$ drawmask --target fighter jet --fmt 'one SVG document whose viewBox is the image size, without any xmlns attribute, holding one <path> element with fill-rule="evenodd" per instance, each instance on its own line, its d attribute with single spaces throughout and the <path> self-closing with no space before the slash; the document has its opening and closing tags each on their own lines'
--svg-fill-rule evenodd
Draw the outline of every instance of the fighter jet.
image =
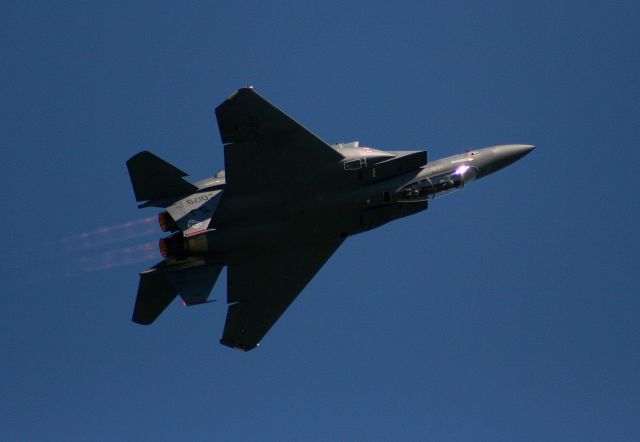
<svg viewBox="0 0 640 442">
<path fill-rule="evenodd" d="M 292 302 L 346 238 L 381 226 L 391 221 L 424 211 L 433 199 L 458 189 L 509 165 L 532 151 L 532 145 L 512 144 L 472 150 L 434 161 L 427 161 L 427 151 L 383 151 L 354 142 L 329 145 L 256 93 L 251 86 L 236 91 L 215 110 L 224 150 L 225 169 L 213 177 L 196 183 L 185 180 L 186 173 L 147 151 L 141 152 L 126 161 L 135 196 L 141 207 L 163 208 L 158 218 L 162 231 L 172 234 L 159 240 L 160 252 L 165 259 L 141 273 L 132 321 L 141 324 L 152 324 L 178 294 L 186 306 L 209 303 L 212 289 L 223 267 L 227 267 L 227 301 L 229 305 L 221 344 L 245 351 L 254 349 Z"/>
</svg>

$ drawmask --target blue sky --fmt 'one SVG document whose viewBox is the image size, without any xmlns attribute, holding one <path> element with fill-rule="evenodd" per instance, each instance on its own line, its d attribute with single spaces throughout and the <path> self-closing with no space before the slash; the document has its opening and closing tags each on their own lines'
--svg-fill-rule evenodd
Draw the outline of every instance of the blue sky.
<svg viewBox="0 0 640 442">
<path fill-rule="evenodd" d="M 3 229 L 0 392 L 0 426 L 5 440 L 638 440 L 640 436 L 640 301 L 637 179 L 640 117 L 640 10 L 635 2 L 441 2 L 372 3 L 368 2 L 227 2 L 222 7 L 208 2 L 6 2 L 0 7 L 2 200 L 8 210 L 0 222 Z M 159 229 L 146 219 L 156 212 L 137 210 L 124 162 L 140 150 L 149 149 L 201 180 L 223 167 L 222 147 L 212 110 L 236 88 L 249 84 L 328 142 L 358 141 L 384 150 L 427 148 L 431 159 L 493 144 L 532 143 L 538 149 L 515 165 L 434 203 L 428 211 L 347 240 L 267 336 L 259 349 L 243 354 L 218 345 L 226 313 L 224 276 L 213 291 L 220 302 L 189 308 L 173 303 L 154 326 L 142 327 L 130 321 L 140 271 L 153 264 Z"/>
</svg>

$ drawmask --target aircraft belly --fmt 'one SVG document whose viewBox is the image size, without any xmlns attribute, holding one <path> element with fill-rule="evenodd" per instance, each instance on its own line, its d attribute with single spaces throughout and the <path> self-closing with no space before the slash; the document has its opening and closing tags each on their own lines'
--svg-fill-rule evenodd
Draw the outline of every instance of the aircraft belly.
<svg viewBox="0 0 640 442">
<path fill-rule="evenodd" d="M 354 143 L 329 145 L 248 87 L 239 90 L 217 107 L 215 112 L 224 146 L 225 172 L 195 184 L 186 180 L 186 173 L 147 151 L 141 152 L 129 159 L 127 164 L 136 200 L 142 203 L 139 207 L 163 207 L 158 219 L 162 231 L 172 233 L 159 241 L 159 249 L 165 259 L 141 274 L 133 318 L 139 324 L 151 324 L 179 293 L 187 306 L 208 302 L 212 288 L 223 267 L 227 266 L 227 302 L 229 306 L 221 344 L 247 351 L 255 347 L 324 264 L 347 237 L 379 227 L 389 222 L 427 209 L 428 200 L 509 165 L 533 150 L 532 145 L 503 145 L 472 151 L 427 163 L 427 151 L 384 152 Z"/>
</svg>

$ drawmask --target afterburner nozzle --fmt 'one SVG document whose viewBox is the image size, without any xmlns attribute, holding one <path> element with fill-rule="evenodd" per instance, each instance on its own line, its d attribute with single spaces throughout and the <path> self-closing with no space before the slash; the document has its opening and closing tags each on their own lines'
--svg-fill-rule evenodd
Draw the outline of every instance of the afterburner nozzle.
<svg viewBox="0 0 640 442">
<path fill-rule="evenodd" d="M 158 220 L 160 227 L 163 232 L 174 232 L 179 230 L 178 226 L 168 212 L 165 211 L 158 214 Z"/>
<path fill-rule="evenodd" d="M 190 236 L 185 236 L 181 233 L 177 233 L 171 236 L 159 240 L 159 247 L 161 254 L 164 258 L 174 257 L 177 258 L 185 258 L 189 256 L 201 256 L 209 253 L 208 231 Z"/>
<path fill-rule="evenodd" d="M 170 237 L 164 238 L 159 240 L 159 249 L 161 254 L 164 258 L 175 257 L 180 257 L 185 255 L 185 250 L 184 237 L 181 235 L 175 235 Z"/>
</svg>

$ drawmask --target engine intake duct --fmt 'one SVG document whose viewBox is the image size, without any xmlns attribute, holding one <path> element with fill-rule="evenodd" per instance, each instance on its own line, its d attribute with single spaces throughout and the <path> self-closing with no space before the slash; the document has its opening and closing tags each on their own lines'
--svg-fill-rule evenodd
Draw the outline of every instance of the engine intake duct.
<svg viewBox="0 0 640 442">
<path fill-rule="evenodd" d="M 367 178 L 371 181 L 376 181 L 386 179 L 390 177 L 397 176 L 411 170 L 417 169 L 427 164 L 427 151 L 418 151 L 412 152 L 404 153 L 395 157 L 384 160 L 373 165 L 369 170 Z"/>
</svg>

